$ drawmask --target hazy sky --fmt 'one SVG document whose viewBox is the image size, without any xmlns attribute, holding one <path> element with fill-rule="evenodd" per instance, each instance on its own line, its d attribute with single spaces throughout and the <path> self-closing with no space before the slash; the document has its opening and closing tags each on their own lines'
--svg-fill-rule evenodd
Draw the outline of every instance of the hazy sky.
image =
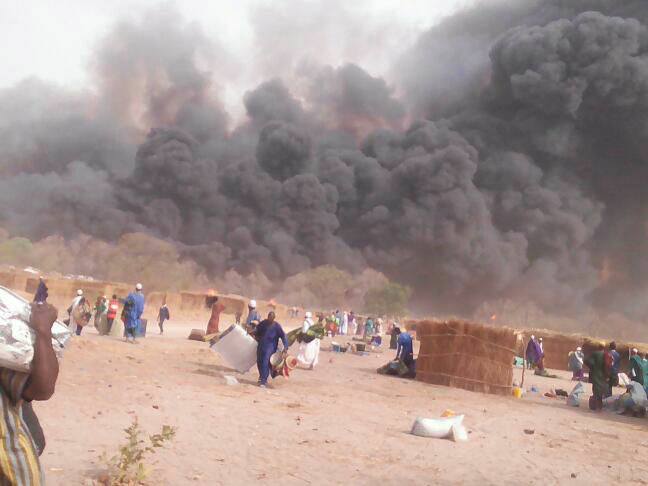
<svg viewBox="0 0 648 486">
<path fill-rule="evenodd" d="M 0 72 L 0 88 L 11 85 L 25 77 L 34 76 L 71 88 L 93 86 L 89 67 L 96 44 L 119 20 L 132 18 L 140 20 L 151 8 L 177 9 L 186 21 L 198 23 L 206 35 L 222 46 L 230 61 L 228 71 L 217 78 L 228 110 L 237 112 L 241 94 L 255 85 L 263 78 L 284 73 L 272 72 L 274 65 L 264 59 L 267 48 L 293 58 L 289 61 L 317 56 L 318 62 L 338 65 L 344 62 L 357 62 L 374 74 L 389 77 L 389 66 L 398 53 L 412 43 L 421 31 L 437 22 L 441 18 L 473 0 L 356 0 L 352 2 L 340 0 L 188 0 L 172 2 L 153 0 L 61 0 L 52 3 L 38 0 L 24 0 L 20 2 L 4 1 L 0 3 L 0 42 L 3 47 L 3 68 Z M 293 30 L 290 39 L 303 38 L 303 45 L 272 46 L 264 45 L 264 34 L 275 28 Z"/>
</svg>

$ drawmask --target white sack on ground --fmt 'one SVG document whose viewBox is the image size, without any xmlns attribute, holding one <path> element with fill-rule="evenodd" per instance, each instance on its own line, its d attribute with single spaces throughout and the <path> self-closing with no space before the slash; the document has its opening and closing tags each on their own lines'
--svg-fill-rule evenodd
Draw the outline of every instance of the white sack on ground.
<svg viewBox="0 0 648 486">
<path fill-rule="evenodd" d="M 459 415 L 457 416 L 437 419 L 423 418 L 417 418 L 414 423 L 411 432 L 414 435 L 424 437 L 441 438 L 445 438 L 449 436 L 452 430 L 453 426 L 457 426 L 462 425 L 464 415 Z"/>
</svg>

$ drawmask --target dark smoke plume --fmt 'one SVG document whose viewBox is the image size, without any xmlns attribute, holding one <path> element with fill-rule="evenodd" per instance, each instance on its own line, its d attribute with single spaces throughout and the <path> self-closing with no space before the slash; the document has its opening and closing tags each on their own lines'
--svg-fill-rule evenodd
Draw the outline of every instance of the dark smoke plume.
<svg viewBox="0 0 648 486">
<path fill-rule="evenodd" d="M 449 18 L 427 32 L 394 65 L 395 87 L 351 63 L 337 67 L 305 63 L 297 66 L 297 88 L 274 76 L 244 95 L 247 120 L 234 128 L 222 108 L 211 74 L 228 64 L 226 56 L 201 30 L 168 13 L 152 16 L 142 23 L 122 23 L 100 44 L 95 63 L 97 93 L 70 93 L 31 79 L 0 92 L 0 224 L 13 234 L 39 238 L 57 233 L 72 239 L 83 233 L 115 244 L 124 233 L 144 232 L 173 244 L 181 257 L 200 266 L 213 278 L 228 276 L 240 292 L 246 275 L 278 295 L 283 280 L 316 266 L 332 264 L 356 276 L 369 266 L 415 288 L 414 304 L 420 311 L 470 313 L 502 298 L 572 317 L 582 312 L 621 313 L 635 320 L 648 317 L 647 229 L 648 195 L 644 188 L 648 175 L 648 4 L 635 0 L 485 2 Z M 297 295 L 299 278 L 285 295 Z"/>
</svg>

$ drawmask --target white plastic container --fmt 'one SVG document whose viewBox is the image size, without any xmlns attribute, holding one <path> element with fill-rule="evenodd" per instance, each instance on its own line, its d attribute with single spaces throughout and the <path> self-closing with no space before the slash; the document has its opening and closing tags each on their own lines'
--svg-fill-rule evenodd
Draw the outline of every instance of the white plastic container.
<svg viewBox="0 0 648 486">
<path fill-rule="evenodd" d="M 29 371 L 34 352 L 35 332 L 29 325 L 31 314 L 30 303 L 21 296 L 4 287 L 0 287 L 0 367 L 7 368 L 18 371 L 25 372 Z M 62 358 L 64 348 L 70 339 L 71 331 L 61 322 L 57 320 L 52 327 L 52 345 L 58 359 Z"/>
<path fill-rule="evenodd" d="M 249 371 L 256 363 L 257 343 L 241 326 L 234 324 L 218 336 L 211 345 L 211 349 L 219 354 L 229 366 L 241 373 Z"/>
</svg>

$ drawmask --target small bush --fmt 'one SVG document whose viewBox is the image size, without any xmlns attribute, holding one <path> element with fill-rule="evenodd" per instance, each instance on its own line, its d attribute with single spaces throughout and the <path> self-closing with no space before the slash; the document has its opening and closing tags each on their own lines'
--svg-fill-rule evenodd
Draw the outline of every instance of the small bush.
<svg viewBox="0 0 648 486">
<path fill-rule="evenodd" d="M 164 424 L 159 434 L 148 436 L 148 442 L 141 437 L 142 431 L 136 417 L 132 424 L 124 430 L 127 440 L 125 444 L 120 447 L 118 454 L 109 458 L 105 452 L 99 459 L 107 466 L 106 476 L 100 478 L 100 482 L 106 486 L 132 486 L 140 484 L 145 480 L 148 474 L 144 461 L 147 455 L 155 453 L 155 449 L 162 447 L 164 443 L 173 439 L 176 433 L 176 428 Z"/>
</svg>

